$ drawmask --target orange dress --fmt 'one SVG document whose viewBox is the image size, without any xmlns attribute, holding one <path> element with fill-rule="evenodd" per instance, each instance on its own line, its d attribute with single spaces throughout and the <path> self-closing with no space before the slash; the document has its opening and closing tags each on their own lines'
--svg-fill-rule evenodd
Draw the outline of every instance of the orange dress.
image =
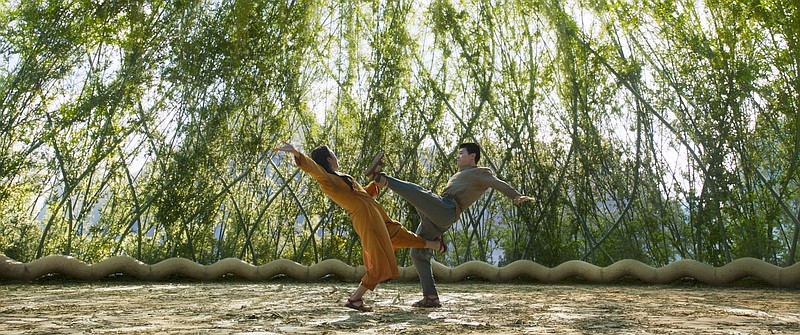
<svg viewBox="0 0 800 335">
<path fill-rule="evenodd" d="M 320 184 L 321 190 L 335 202 L 349 213 L 354 229 L 360 238 L 362 243 L 363 257 L 366 273 L 361 282 L 364 287 L 373 291 L 379 282 L 400 276 L 395 256 L 394 250 L 408 247 L 425 248 L 425 240 L 421 237 L 412 233 L 388 216 L 383 208 L 374 198 L 379 192 L 378 186 L 372 181 L 365 189 L 353 179 L 353 190 L 337 175 L 328 173 L 320 166 L 310 158 L 301 153 L 295 157 L 295 161 L 299 168 L 309 174 Z"/>
</svg>

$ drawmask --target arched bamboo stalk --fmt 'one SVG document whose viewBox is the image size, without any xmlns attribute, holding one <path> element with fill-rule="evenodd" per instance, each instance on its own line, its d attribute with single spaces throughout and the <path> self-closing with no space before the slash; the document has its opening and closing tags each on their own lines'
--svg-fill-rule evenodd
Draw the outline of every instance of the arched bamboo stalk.
<svg viewBox="0 0 800 335">
<path fill-rule="evenodd" d="M 715 267 L 692 260 L 679 260 L 660 268 L 651 267 L 635 260 L 620 260 L 606 267 L 599 267 L 582 261 L 572 260 L 550 268 L 531 261 L 521 260 L 502 267 L 498 267 L 479 261 L 471 261 L 452 268 L 434 262 L 433 271 L 438 281 L 455 282 L 471 278 L 478 278 L 491 282 L 502 282 L 519 279 L 526 279 L 544 283 L 556 283 L 578 278 L 595 283 L 612 283 L 624 278 L 633 278 L 649 284 L 665 284 L 689 277 L 710 285 L 727 285 L 744 278 L 755 278 L 776 287 L 800 288 L 800 264 L 782 268 L 753 258 L 741 258 L 720 267 Z M 255 266 L 233 258 L 227 258 L 210 265 L 202 265 L 184 258 L 170 258 L 152 265 L 145 264 L 127 256 L 120 256 L 109 258 L 95 264 L 88 264 L 68 256 L 58 255 L 47 256 L 28 263 L 21 263 L 0 254 L 0 278 L 15 280 L 30 281 L 52 274 L 60 274 L 77 280 L 98 280 L 113 275 L 123 275 L 146 281 L 160 280 L 172 276 L 182 276 L 201 281 L 216 280 L 231 274 L 248 280 L 263 281 L 285 276 L 296 280 L 314 282 L 332 275 L 347 281 L 359 281 L 365 272 L 363 266 L 350 266 L 339 260 L 330 259 L 308 266 L 285 259 L 279 259 L 260 266 Z M 415 267 L 400 267 L 399 281 L 412 281 L 417 278 Z"/>
</svg>

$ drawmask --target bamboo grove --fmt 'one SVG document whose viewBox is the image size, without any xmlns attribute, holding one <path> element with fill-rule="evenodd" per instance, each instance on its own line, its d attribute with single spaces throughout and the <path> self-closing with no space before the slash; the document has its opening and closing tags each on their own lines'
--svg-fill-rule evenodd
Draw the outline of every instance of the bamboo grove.
<svg viewBox="0 0 800 335">
<path fill-rule="evenodd" d="M 124 1 L 103 0 L 9 1 L 0 6 L 0 253 L 24 262 L 52 254 L 66 254 L 91 263 L 116 255 L 129 255 L 149 264 L 171 257 L 184 257 L 205 265 L 231 256 L 256 265 L 284 257 L 309 265 L 331 257 L 358 266 L 361 251 L 347 214 L 324 196 L 311 178 L 298 170 L 290 158 L 269 150 L 287 140 L 306 151 L 325 143 L 336 151 L 343 171 L 366 183 L 360 173 L 379 149 L 387 152 L 386 172 L 440 192 L 455 169 L 456 146 L 463 141 L 477 141 L 486 150 L 480 163 L 536 201 L 517 206 L 497 192 L 487 192 L 446 235 L 452 250 L 436 259 L 450 266 L 477 259 L 499 265 L 526 258 L 550 267 L 575 258 L 603 266 L 628 257 L 657 267 L 678 259 L 693 259 L 717 266 L 742 257 L 754 257 L 783 267 L 796 263 L 800 212 L 800 45 L 800 13 L 795 2 L 771 0 L 740 1 L 628 0 L 583 1 L 525 0 L 338 1 L 334 0 L 241 1 L 235 0 Z M 391 215 L 414 231 L 418 218 L 416 211 L 389 191 L 378 198 Z M 401 265 L 410 265 L 407 250 L 397 251 Z"/>
</svg>

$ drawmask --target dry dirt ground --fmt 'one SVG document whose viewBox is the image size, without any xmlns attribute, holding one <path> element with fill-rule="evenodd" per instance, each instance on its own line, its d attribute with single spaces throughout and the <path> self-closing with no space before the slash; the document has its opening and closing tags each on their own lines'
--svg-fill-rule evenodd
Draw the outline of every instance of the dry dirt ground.
<svg viewBox="0 0 800 335">
<path fill-rule="evenodd" d="M 567 283 L 559 285 L 547 285 L 536 283 L 512 283 L 498 284 L 476 281 L 439 284 L 444 307 L 437 309 L 417 309 L 409 306 L 420 297 L 418 283 L 386 283 L 365 297 L 375 307 L 375 312 L 361 313 L 341 307 L 355 284 L 342 282 L 300 283 L 287 280 L 276 280 L 258 283 L 235 280 L 200 282 L 181 280 L 158 282 L 111 280 L 96 282 L 77 282 L 58 279 L 24 283 L 0 282 L 0 334 L 385 334 L 800 334 L 800 289 L 779 289 L 762 285 L 741 285 L 715 287 L 684 281 L 668 285 Z"/>
</svg>

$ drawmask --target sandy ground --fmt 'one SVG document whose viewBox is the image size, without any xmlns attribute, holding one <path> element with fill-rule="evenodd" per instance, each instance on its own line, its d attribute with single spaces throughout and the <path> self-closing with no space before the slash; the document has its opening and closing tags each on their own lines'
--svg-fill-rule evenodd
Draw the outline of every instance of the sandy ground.
<svg viewBox="0 0 800 335">
<path fill-rule="evenodd" d="M 354 333 L 371 334 L 800 334 L 800 289 L 778 289 L 761 285 L 710 287 L 689 282 L 660 285 L 627 284 L 599 285 L 577 283 L 557 285 L 530 283 L 497 284 L 475 281 L 439 284 L 444 307 L 436 309 L 417 309 L 409 306 L 421 296 L 417 283 L 386 283 L 365 297 L 375 308 L 375 312 L 361 313 L 340 306 L 356 284 L 340 282 L 306 283 L 278 280 L 258 283 L 234 280 L 199 282 L 181 280 L 151 283 L 115 280 L 88 283 L 57 280 L 24 284 L 0 282 L 0 334 L 350 334 Z"/>
</svg>

